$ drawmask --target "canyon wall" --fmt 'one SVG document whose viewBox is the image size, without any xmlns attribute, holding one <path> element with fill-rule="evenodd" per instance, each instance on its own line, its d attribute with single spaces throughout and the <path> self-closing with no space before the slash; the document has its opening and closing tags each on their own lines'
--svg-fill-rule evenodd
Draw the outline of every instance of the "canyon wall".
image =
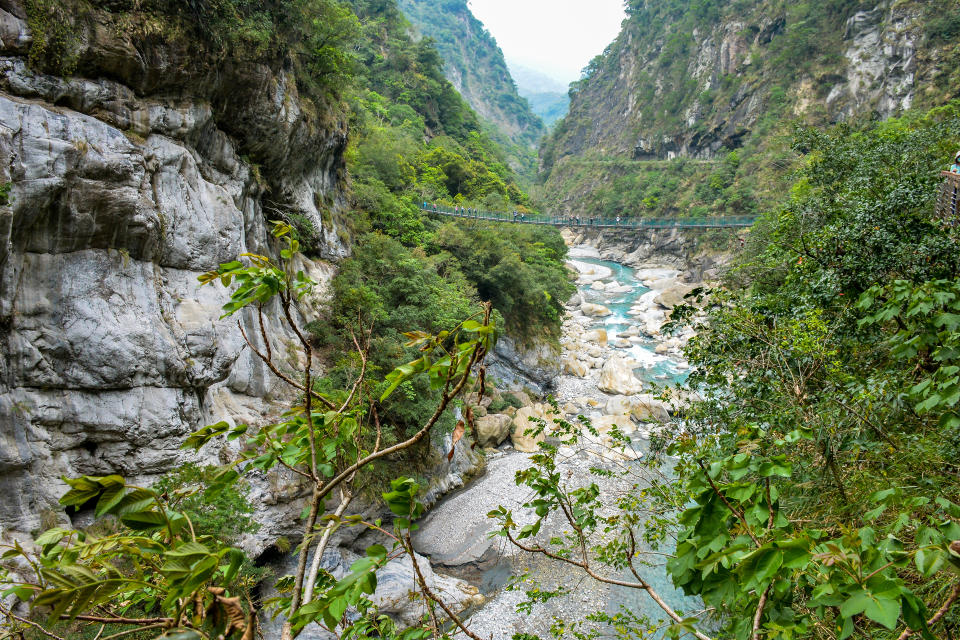
<svg viewBox="0 0 960 640">
<path fill-rule="evenodd" d="M 219 285 L 199 288 L 196 276 L 246 252 L 273 255 L 268 220 L 282 216 L 311 221 L 317 258 L 302 266 L 319 281 L 332 275 L 331 261 L 348 253 L 342 217 L 346 123 L 339 110 L 305 100 L 283 65 L 257 61 L 209 61 L 202 48 L 151 34 L 152 25 L 122 22 L 106 10 L 77 11 L 72 18 L 75 66 L 72 73 L 40 73 L 27 61 L 34 38 L 22 3 L 5 0 L 0 1 L 0 184 L 9 184 L 8 202 L 0 208 L 0 435 L 0 524 L 24 532 L 64 517 L 55 506 L 63 487 L 60 475 L 121 473 L 137 479 L 165 472 L 186 458 L 179 448 L 187 432 L 222 419 L 261 423 L 284 391 L 244 346 L 236 317 L 219 319 L 228 292 Z M 292 341 L 269 309 L 265 321 L 281 353 Z M 243 314 L 238 321 L 256 339 L 254 318 Z"/>
</svg>

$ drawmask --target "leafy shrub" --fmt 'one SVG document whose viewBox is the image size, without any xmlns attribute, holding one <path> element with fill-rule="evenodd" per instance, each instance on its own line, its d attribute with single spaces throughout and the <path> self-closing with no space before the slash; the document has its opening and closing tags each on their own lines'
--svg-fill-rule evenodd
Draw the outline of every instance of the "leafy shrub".
<svg viewBox="0 0 960 640">
<path fill-rule="evenodd" d="M 255 533 L 260 526 L 251 516 L 255 511 L 248 499 L 249 490 L 245 483 L 239 482 L 216 491 L 209 491 L 208 487 L 214 485 L 219 468 L 210 466 L 203 467 L 188 462 L 178 469 L 163 476 L 154 487 L 156 491 L 168 495 L 173 505 L 189 517 L 197 534 L 216 537 L 226 544 L 235 544 L 244 533 Z"/>
</svg>

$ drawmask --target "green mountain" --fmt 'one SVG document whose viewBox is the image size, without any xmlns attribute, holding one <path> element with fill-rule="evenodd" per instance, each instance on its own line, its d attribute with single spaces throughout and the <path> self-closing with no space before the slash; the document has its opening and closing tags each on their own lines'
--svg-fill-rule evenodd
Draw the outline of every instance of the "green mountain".
<svg viewBox="0 0 960 640">
<path fill-rule="evenodd" d="M 768 187 L 795 157 L 786 143 L 795 123 L 821 125 L 859 118 L 887 118 L 910 108 L 935 106 L 956 95 L 960 64 L 960 4 L 952 0 L 837 0 L 797 2 L 782 0 L 721 1 L 631 0 L 622 32 L 603 54 L 592 61 L 583 80 L 572 85 L 570 114 L 560 123 L 541 151 L 546 200 L 563 201 L 568 209 L 597 210 L 605 214 L 644 215 L 736 214 L 753 212 L 783 195 Z"/>
<path fill-rule="evenodd" d="M 433 40 L 445 63 L 444 70 L 448 79 L 483 120 L 492 126 L 487 128 L 489 134 L 508 147 L 512 167 L 519 171 L 531 174 L 536 162 L 533 151 L 546 132 L 543 122 L 531 109 L 526 99 L 520 96 L 500 49 L 491 35 L 470 11 L 466 0 L 446 0 L 439 4 L 431 0 L 399 0 L 398 5 L 421 34 Z"/>
</svg>

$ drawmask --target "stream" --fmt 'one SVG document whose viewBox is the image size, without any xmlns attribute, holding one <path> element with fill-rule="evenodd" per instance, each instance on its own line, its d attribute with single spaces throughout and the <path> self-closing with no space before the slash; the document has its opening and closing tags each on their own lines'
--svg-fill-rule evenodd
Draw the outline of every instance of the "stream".
<svg viewBox="0 0 960 640">
<path fill-rule="evenodd" d="M 518 632 L 546 637 L 557 616 L 573 622 L 600 610 L 614 615 L 622 606 L 655 622 L 667 617 L 645 591 L 599 584 L 575 568 L 514 549 L 504 538 L 489 538 L 495 523 L 485 515 L 501 505 L 511 509 L 519 526 L 534 522 L 536 516 L 521 505 L 532 497 L 528 489 L 514 485 L 514 474 L 530 465 L 529 454 L 513 450 L 508 441 L 497 450 L 487 450 L 487 473 L 442 500 L 421 523 L 413 542 L 418 552 L 429 557 L 437 572 L 462 578 L 479 588 L 486 602 L 466 612 L 471 630 L 481 637 L 508 640 Z M 658 332 L 669 311 L 663 308 L 664 292 L 682 285 L 682 273 L 668 266 L 637 270 L 602 259 L 592 247 L 572 248 L 569 263 L 579 273 L 578 290 L 567 306 L 568 315 L 564 323 L 561 359 L 579 364 L 566 368 L 553 394 L 569 420 L 582 413 L 597 424 L 634 399 L 603 392 L 598 387 L 603 366 L 610 358 L 623 357 L 646 389 L 649 383 L 668 384 L 685 380 L 688 368 L 678 351 L 688 337 L 664 338 Z M 650 430 L 658 425 L 634 421 L 620 415 L 632 428 L 633 451 L 614 460 L 598 442 L 575 450 L 564 446 L 558 456 L 560 473 L 574 484 L 598 483 L 602 498 L 611 502 L 619 492 L 630 491 L 640 474 L 612 480 L 600 479 L 590 473 L 591 466 L 633 471 L 641 466 L 632 461 L 648 453 Z M 699 609 L 697 602 L 674 589 L 662 564 L 638 569 L 673 608 L 686 613 Z M 525 579 L 534 578 L 544 590 L 566 589 L 566 595 L 534 604 L 528 612 L 517 612 L 517 605 L 526 600 L 522 587 L 533 584 Z M 543 541 L 562 532 L 565 521 L 550 517 L 540 537 Z M 635 581 L 627 570 L 610 578 Z M 590 340 L 599 328 L 606 332 L 606 340 Z M 578 367 L 587 368 L 585 375 L 578 375 L 569 369 Z M 518 580 L 520 588 L 509 587 Z"/>
</svg>

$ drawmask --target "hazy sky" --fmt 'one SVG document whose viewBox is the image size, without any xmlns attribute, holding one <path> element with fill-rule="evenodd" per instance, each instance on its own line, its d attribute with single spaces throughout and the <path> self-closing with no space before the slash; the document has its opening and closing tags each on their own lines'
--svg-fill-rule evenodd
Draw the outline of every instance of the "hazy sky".
<svg viewBox="0 0 960 640">
<path fill-rule="evenodd" d="M 601 53 L 618 35 L 624 15 L 623 0 L 470 0 L 470 6 L 475 16 L 482 21 L 497 41 L 508 60 L 542 72 L 566 84 L 580 78 L 580 72 L 593 57 Z"/>
</svg>

